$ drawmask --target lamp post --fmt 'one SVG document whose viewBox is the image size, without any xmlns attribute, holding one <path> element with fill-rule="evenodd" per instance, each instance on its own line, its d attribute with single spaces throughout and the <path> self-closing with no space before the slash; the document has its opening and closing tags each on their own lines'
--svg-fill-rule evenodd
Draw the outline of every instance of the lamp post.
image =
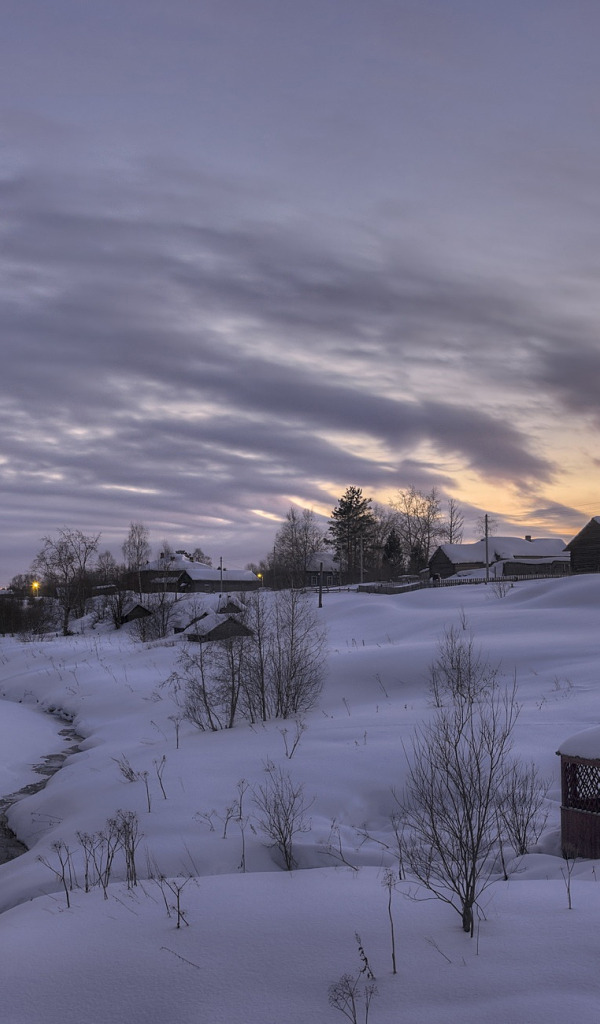
<svg viewBox="0 0 600 1024">
<path fill-rule="evenodd" d="M 35 600 L 38 596 L 38 595 L 40 584 L 38 581 L 32 581 L 31 585 L 32 589 L 33 597 Z"/>
</svg>

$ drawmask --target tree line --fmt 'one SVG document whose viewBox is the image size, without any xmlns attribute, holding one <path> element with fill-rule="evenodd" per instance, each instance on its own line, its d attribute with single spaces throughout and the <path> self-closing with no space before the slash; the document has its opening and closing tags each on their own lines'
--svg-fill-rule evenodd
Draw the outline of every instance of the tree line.
<svg viewBox="0 0 600 1024">
<path fill-rule="evenodd" d="M 465 518 L 453 497 L 443 500 L 434 486 L 427 493 L 414 487 L 399 491 L 386 505 L 376 503 L 357 486 L 349 486 L 333 508 L 328 522 L 310 509 L 291 506 L 268 554 L 258 565 L 248 564 L 248 568 L 259 574 L 264 584 L 276 589 L 305 587 L 308 573 L 319 569 L 318 555 L 327 552 L 335 558 L 340 580 L 344 584 L 377 579 L 393 579 L 406 574 L 416 574 L 426 567 L 435 547 L 443 542 L 461 543 Z M 44 595 L 56 597 L 62 631 L 67 634 L 71 619 L 83 616 L 88 599 L 102 587 L 114 589 L 110 603 L 115 625 L 119 625 L 127 589 L 142 591 L 141 578 L 135 584 L 135 574 L 144 569 L 151 557 L 149 530 L 143 523 L 131 521 L 129 531 L 121 546 L 122 559 L 118 562 L 111 552 L 99 550 L 101 534 L 86 534 L 78 529 L 62 528 L 53 536 L 45 536 L 28 573 L 15 576 L 9 585 L 15 601 L 3 599 L 0 605 L 0 633 L 17 632 L 38 626 L 42 632 L 48 613 L 31 599 Z M 174 554 L 183 554 L 192 560 L 211 565 L 211 560 L 198 545 L 192 552 L 173 550 L 167 541 L 162 541 L 161 557 L 166 569 Z"/>
<path fill-rule="evenodd" d="M 332 511 L 326 528 L 322 518 L 309 509 L 291 506 L 275 538 L 272 550 L 257 566 L 252 566 L 272 587 L 305 586 L 308 570 L 318 568 L 318 554 L 331 552 L 335 557 L 343 583 L 353 583 L 364 580 L 389 579 L 408 574 L 417 574 L 426 567 L 435 548 L 442 543 L 462 543 L 464 516 L 455 499 L 449 498 L 444 501 L 434 486 L 426 493 L 414 487 L 399 491 L 386 505 L 374 502 L 359 486 L 348 486 Z"/>
<path fill-rule="evenodd" d="M 117 561 L 109 550 L 99 551 L 101 534 L 87 534 L 78 529 L 64 527 L 42 539 L 42 547 L 33 560 L 29 572 L 12 577 L 8 594 L 0 602 L 0 634 L 32 632 L 43 633 L 59 626 L 64 635 L 68 635 L 71 619 L 83 617 L 92 595 L 106 594 L 106 610 L 117 628 L 120 624 L 128 593 L 137 590 L 141 593 L 141 579 L 138 575 L 151 559 L 150 530 L 141 522 L 131 522 L 128 533 L 121 546 L 122 561 Z M 174 551 L 168 541 L 162 541 L 160 561 L 166 570 L 176 554 L 183 554 L 191 560 L 210 565 L 211 560 L 198 545 L 191 553 L 183 550 Z M 38 601 L 41 597 L 53 597 L 53 603 Z M 60 622 L 55 621 L 57 611 Z"/>
</svg>

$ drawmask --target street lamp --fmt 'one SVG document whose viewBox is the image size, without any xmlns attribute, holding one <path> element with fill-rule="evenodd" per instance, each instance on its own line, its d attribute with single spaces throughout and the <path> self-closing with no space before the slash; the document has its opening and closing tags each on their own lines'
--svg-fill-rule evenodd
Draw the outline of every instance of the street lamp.
<svg viewBox="0 0 600 1024">
<path fill-rule="evenodd" d="M 32 589 L 34 598 L 37 598 L 40 585 L 41 584 L 37 581 L 33 581 L 31 584 Z"/>
<path fill-rule="evenodd" d="M 263 574 L 261 573 L 257 573 L 257 577 L 260 581 L 261 588 L 264 584 L 264 581 Z"/>
</svg>

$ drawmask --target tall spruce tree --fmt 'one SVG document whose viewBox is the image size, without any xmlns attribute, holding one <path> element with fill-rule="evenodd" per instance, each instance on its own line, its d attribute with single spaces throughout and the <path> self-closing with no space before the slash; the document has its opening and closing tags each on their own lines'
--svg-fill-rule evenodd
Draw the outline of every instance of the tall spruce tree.
<svg viewBox="0 0 600 1024">
<path fill-rule="evenodd" d="M 354 582 L 360 579 L 365 561 L 368 557 L 371 537 L 375 526 L 375 517 L 371 509 L 372 498 L 364 498 L 361 487 L 349 486 L 332 512 L 329 529 L 332 544 L 335 548 L 339 562 L 348 582 Z"/>
</svg>

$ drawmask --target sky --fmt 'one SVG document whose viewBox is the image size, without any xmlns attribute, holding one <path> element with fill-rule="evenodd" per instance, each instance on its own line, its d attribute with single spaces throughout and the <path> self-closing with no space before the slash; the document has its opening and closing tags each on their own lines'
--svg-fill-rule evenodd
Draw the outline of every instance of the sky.
<svg viewBox="0 0 600 1024">
<path fill-rule="evenodd" d="M 28 568 L 44 537 L 64 526 L 102 534 L 101 545 L 118 555 L 131 521 L 144 521 L 158 550 L 163 539 L 241 567 L 266 555 L 291 503 L 327 516 L 350 484 L 382 503 L 410 485 L 456 498 L 466 514 L 465 540 L 476 540 L 479 514 L 493 513 L 503 534 L 572 537 L 600 508 L 597 496 L 600 365 L 598 329 L 600 119 L 599 6 L 592 0 L 414 0 L 305 0 L 127 0 L 5 0 L 0 45 L 0 294 L 1 312 L 0 584 Z"/>
</svg>

